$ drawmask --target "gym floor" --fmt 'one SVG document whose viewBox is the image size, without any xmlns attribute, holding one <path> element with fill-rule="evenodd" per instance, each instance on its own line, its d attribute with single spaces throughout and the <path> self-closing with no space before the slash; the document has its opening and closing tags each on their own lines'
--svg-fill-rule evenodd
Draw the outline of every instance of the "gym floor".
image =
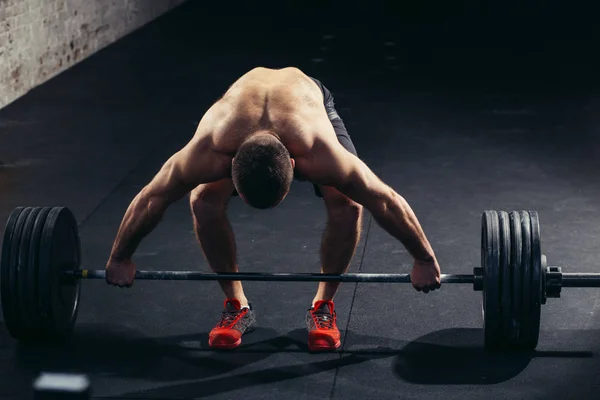
<svg viewBox="0 0 600 400">
<path fill-rule="evenodd" d="M 279 67 L 297 66 L 329 86 L 360 155 L 380 177 L 405 197 L 414 209 L 436 251 L 444 273 L 470 273 L 480 262 L 480 218 L 484 209 L 540 211 L 543 249 L 551 265 L 561 265 L 566 272 L 600 272 L 595 262 L 600 226 L 599 148 L 600 96 L 593 73 L 598 67 L 585 25 L 570 33 L 587 40 L 570 41 L 544 35 L 552 19 L 531 30 L 524 20 L 511 21 L 509 34 L 503 21 L 407 23 L 407 17 L 345 19 L 298 13 L 281 18 L 260 15 L 233 16 L 190 2 L 79 64 L 0 111 L 0 217 L 3 221 L 16 205 L 67 205 L 79 220 L 85 268 L 102 270 L 125 208 L 166 159 L 189 139 L 203 113 L 237 77 L 255 66 Z M 564 289 L 561 299 L 550 299 L 543 309 L 539 348 L 532 354 L 489 354 L 484 351 L 480 295 L 468 285 L 444 285 L 440 291 L 424 295 L 403 284 L 344 284 L 335 299 L 344 347 L 331 354 L 308 354 L 304 317 L 317 285 L 310 283 L 247 282 L 245 290 L 257 311 L 260 329 L 244 337 L 243 345 L 232 353 L 209 350 L 206 335 L 220 317 L 223 298 L 215 282 L 136 282 L 132 289 L 109 288 L 103 281 L 85 281 L 75 336 L 61 348 L 21 347 L 0 327 L 0 399 L 26 399 L 33 379 L 40 371 L 85 373 L 90 377 L 95 397 L 121 399 L 243 398 L 338 399 L 534 399 L 595 398 L 600 386 L 599 292 L 594 289 Z M 260 272 L 319 272 L 319 243 L 327 215 L 321 200 L 313 195 L 310 183 L 295 182 L 287 201 L 272 211 L 253 210 L 234 197 L 228 211 L 236 234 L 241 270 Z M 209 270 L 194 237 L 186 199 L 171 207 L 160 226 L 143 242 L 136 256 L 139 269 Z M 412 261 L 402 246 L 366 215 L 362 238 L 350 272 L 409 272 Z"/>
</svg>

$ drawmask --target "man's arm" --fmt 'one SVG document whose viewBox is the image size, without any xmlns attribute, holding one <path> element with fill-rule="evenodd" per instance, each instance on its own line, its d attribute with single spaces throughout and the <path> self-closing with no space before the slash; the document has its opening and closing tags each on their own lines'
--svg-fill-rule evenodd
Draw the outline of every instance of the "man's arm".
<svg viewBox="0 0 600 400">
<path fill-rule="evenodd" d="M 400 240 L 415 260 L 427 262 L 433 261 L 435 257 L 433 250 L 424 233 L 413 211 L 405 199 L 390 187 L 381 181 L 369 167 L 357 157 L 345 150 L 333 136 L 333 139 L 319 139 L 314 145 L 313 150 L 307 158 L 296 158 L 296 167 L 300 173 L 313 183 L 334 187 L 351 199 L 368 209 L 380 226 L 393 236 Z"/>
<path fill-rule="evenodd" d="M 195 138 L 182 149 L 173 155 L 162 167 L 158 173 L 149 184 L 145 186 L 128 207 L 117 234 L 110 256 L 110 260 L 115 261 L 127 260 L 131 258 L 143 238 L 149 234 L 157 225 L 168 207 L 180 199 L 200 184 L 227 178 L 231 159 L 225 156 L 213 152 L 210 137 L 205 138 Z"/>
</svg>

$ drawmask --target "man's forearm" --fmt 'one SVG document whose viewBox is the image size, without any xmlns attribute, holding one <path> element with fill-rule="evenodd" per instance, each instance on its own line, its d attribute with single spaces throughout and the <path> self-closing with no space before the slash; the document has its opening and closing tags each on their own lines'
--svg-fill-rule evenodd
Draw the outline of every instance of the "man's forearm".
<svg viewBox="0 0 600 400">
<path fill-rule="evenodd" d="M 420 261 L 429 261 L 435 258 L 434 252 L 423 231 L 414 212 L 404 198 L 390 189 L 391 195 L 386 197 L 378 206 L 372 208 L 370 211 L 378 224 L 394 237 L 401 241 L 413 258 Z"/>
<path fill-rule="evenodd" d="M 157 225 L 160 221 L 164 213 L 166 207 L 163 201 L 154 199 L 146 194 L 142 191 L 133 201 L 127 210 L 121 224 L 112 249 L 110 257 L 113 260 L 121 260 L 128 259 L 132 257 L 143 238 L 147 236 Z"/>
</svg>

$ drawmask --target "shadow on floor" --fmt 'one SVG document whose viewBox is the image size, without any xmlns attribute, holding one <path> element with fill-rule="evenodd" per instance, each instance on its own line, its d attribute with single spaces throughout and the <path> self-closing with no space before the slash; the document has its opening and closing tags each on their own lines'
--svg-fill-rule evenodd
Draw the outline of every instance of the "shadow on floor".
<svg viewBox="0 0 600 400">
<path fill-rule="evenodd" d="M 450 329 L 433 332 L 408 343 L 349 332 L 353 343 L 350 349 L 324 354 L 310 354 L 306 347 L 306 329 L 298 329 L 282 335 L 273 330 L 261 328 L 246 337 L 245 343 L 234 351 L 214 351 L 208 347 L 206 332 L 196 334 L 149 338 L 139 332 L 109 325 L 80 325 L 69 342 L 59 346 L 44 346 L 20 345 L 16 347 L 14 374 L 21 380 L 25 376 L 32 378 L 41 371 L 53 371 L 85 373 L 93 376 L 113 377 L 132 382 L 129 392 L 119 395 L 126 398 L 204 397 L 270 383 L 289 381 L 383 358 L 390 358 L 393 371 L 400 380 L 418 384 L 435 385 L 493 384 L 509 380 L 524 370 L 533 358 L 544 357 L 591 358 L 593 352 L 547 352 L 490 354 L 483 349 L 481 329 Z M 140 390 L 134 389 L 138 380 L 156 383 L 159 387 Z M 264 360 L 272 357 L 282 357 L 276 362 Z M 6 330 L 2 329 L 2 336 L 6 336 Z"/>
<path fill-rule="evenodd" d="M 81 324 L 74 335 L 65 343 L 58 345 L 41 345 L 21 344 L 16 347 L 16 358 L 17 368 L 21 371 L 70 371 L 95 375 L 111 376 L 162 382 L 189 379 L 200 379 L 233 371 L 259 361 L 278 351 L 276 346 L 269 352 L 248 352 L 243 350 L 249 345 L 243 345 L 235 352 L 218 352 L 207 347 L 207 332 L 193 334 L 151 338 L 146 336 L 141 332 L 104 324 Z M 251 334 L 255 337 L 271 337 L 277 334 L 271 330 L 262 328 Z M 269 346 L 268 343 L 254 342 L 258 346 Z M 272 342 L 277 343 L 279 338 L 275 338 Z"/>
<path fill-rule="evenodd" d="M 515 377 L 524 370 L 533 359 L 544 357 L 577 358 L 591 358 L 594 353 L 586 351 L 570 352 L 566 351 L 503 352 L 493 353 L 489 352 L 484 348 L 482 340 L 482 331 L 478 329 L 462 329 L 457 328 L 437 331 L 421 337 L 405 346 L 394 362 L 394 373 L 403 380 L 413 383 L 431 385 L 495 384 L 509 380 Z"/>
<path fill-rule="evenodd" d="M 309 354 L 306 343 L 306 329 L 300 329 L 281 335 L 272 330 L 261 328 L 246 337 L 244 344 L 234 351 L 214 351 L 208 347 L 206 332 L 196 334 L 153 338 L 144 337 L 143 333 L 108 325 L 82 325 L 78 326 L 77 332 L 67 343 L 60 345 L 20 345 L 16 347 L 14 374 L 25 375 L 32 378 L 42 371 L 75 372 L 89 374 L 93 378 L 98 376 L 118 378 L 132 382 L 121 397 L 170 397 L 202 397 L 258 385 L 295 379 L 337 369 L 342 367 L 367 361 L 374 358 L 389 357 L 391 354 L 356 354 L 344 355 L 339 352 L 320 354 Z M 156 382 L 160 387 L 142 390 L 134 390 L 139 380 Z M 266 363 L 267 367 L 252 365 L 273 357 L 282 357 L 280 361 Z"/>
</svg>

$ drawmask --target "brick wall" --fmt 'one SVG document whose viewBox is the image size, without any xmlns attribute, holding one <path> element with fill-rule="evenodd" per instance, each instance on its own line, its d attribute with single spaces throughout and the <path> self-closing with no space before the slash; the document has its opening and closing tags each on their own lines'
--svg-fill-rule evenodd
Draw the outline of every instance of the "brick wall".
<svg viewBox="0 0 600 400">
<path fill-rule="evenodd" d="M 0 109 L 25 93 L 30 89 L 44 82 L 53 76 L 157 17 L 186 0 L 0 0 Z"/>
</svg>

